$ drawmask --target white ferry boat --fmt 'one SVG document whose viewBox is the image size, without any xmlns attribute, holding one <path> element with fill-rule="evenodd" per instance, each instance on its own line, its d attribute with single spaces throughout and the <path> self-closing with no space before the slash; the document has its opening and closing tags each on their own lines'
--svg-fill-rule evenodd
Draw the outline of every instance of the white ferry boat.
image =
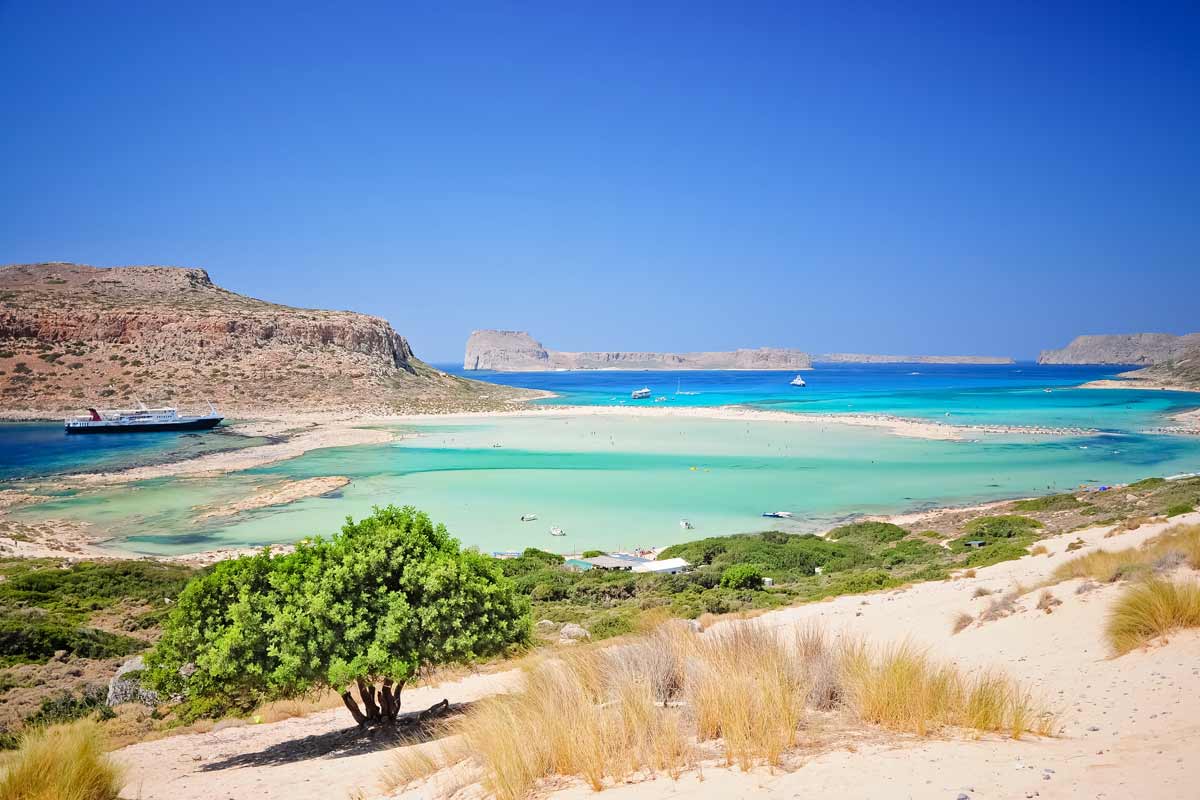
<svg viewBox="0 0 1200 800">
<path fill-rule="evenodd" d="M 651 396 L 651 390 L 648 388 L 644 388 L 633 391 L 631 394 L 631 399 L 643 399 L 647 398 Z"/>
<path fill-rule="evenodd" d="M 208 414 L 196 416 L 181 416 L 175 407 L 149 408 L 139 402 L 137 409 L 100 410 L 88 408 L 89 414 L 66 419 L 64 425 L 66 434 L 204 430 L 213 428 L 223 420 L 210 402 Z"/>
</svg>

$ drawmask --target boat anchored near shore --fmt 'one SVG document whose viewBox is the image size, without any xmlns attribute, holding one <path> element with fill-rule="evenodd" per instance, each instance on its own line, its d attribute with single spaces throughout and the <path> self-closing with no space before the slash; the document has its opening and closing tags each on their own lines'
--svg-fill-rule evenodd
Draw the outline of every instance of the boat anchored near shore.
<svg viewBox="0 0 1200 800">
<path fill-rule="evenodd" d="M 139 401 L 137 409 L 100 410 L 93 408 L 88 409 L 89 414 L 66 419 L 63 424 L 66 434 L 150 432 L 204 430 L 213 428 L 224 419 L 209 402 L 209 413 L 204 415 L 180 415 L 175 407 L 149 408 Z"/>
</svg>

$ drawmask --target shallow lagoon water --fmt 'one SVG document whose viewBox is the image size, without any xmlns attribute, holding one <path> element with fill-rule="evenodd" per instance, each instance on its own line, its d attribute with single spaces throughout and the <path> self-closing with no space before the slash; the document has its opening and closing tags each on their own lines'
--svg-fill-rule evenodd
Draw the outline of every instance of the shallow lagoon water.
<svg viewBox="0 0 1200 800">
<path fill-rule="evenodd" d="M 736 404 L 765 409 L 816 413 L 875 412 L 951 422 L 1096 428 L 1104 435 L 1052 436 L 980 435 L 977 441 L 935 441 L 893 436 L 881 430 L 836 424 L 586 415 L 427 420 L 397 428 L 402 438 L 393 444 L 319 450 L 269 467 L 212 478 L 160 479 L 62 498 L 15 512 L 28 519 L 63 517 L 91 522 L 119 548 L 144 553 L 182 553 L 222 547 L 285 542 L 336 530 L 348 515 L 362 517 L 375 505 L 413 504 L 431 513 L 465 543 L 489 551 L 539 547 L 562 551 L 660 545 L 697 537 L 772 528 L 819 531 L 855 514 L 897 512 L 941 505 L 962 504 L 1200 471 L 1200 437 L 1153 435 L 1144 432 L 1171 422 L 1167 415 L 1200 405 L 1196 393 L 1074 389 L 1072 385 L 1118 373 L 1121 368 L 1023 366 L 906 365 L 823 365 L 804 373 L 808 388 L 788 387 L 791 374 L 776 372 L 609 372 L 478 374 L 472 376 L 558 392 L 547 404 L 621 405 L 632 389 L 648 385 L 667 407 Z M 354 482 L 336 494 L 198 523 L 196 507 L 229 502 L 282 479 L 347 474 Z M 164 457 L 170 444 L 140 438 L 88 459 L 83 449 L 79 469 Z M 66 468 L 62 449 L 50 448 L 52 472 Z M 793 511 L 793 521 L 764 519 L 762 511 Z M 6 458 L 1 466 L 13 475 L 30 467 Z M 567 537 L 550 537 L 550 526 L 563 527 Z M 538 513 L 537 522 L 519 522 L 524 513 Z M 693 522 L 694 530 L 680 528 L 681 518 Z"/>
<path fill-rule="evenodd" d="M 830 424 L 607 416 L 556 416 L 468 420 L 404 426 L 395 444 L 319 450 L 280 464 L 214 479 L 163 479 L 31 507 L 20 513 L 39 518 L 62 516 L 89 521 L 118 536 L 113 545 L 143 553 L 178 553 L 218 547 L 293 541 L 304 536 L 335 531 L 347 515 L 362 516 L 375 504 L 412 504 L 426 510 L 467 544 L 489 551 L 537 546 L 564 552 L 666 544 L 702 536 L 767 529 L 820 530 L 856 513 L 887 513 L 953 503 L 968 503 L 1190 471 L 1200 468 L 1200 438 L 1116 434 L 1065 438 L 989 436 L 976 441 L 938 441 L 896 437 L 877 430 Z M 306 499 L 288 506 L 251 512 L 222 522 L 195 523 L 193 506 L 230 501 L 260 485 L 284 479 L 347 474 L 354 482 L 335 496 Z M 768 509 L 793 511 L 792 522 L 761 518 Z M 566 538 L 550 537 L 551 525 L 567 530 Z M 521 523 L 524 513 L 538 513 L 537 522 Z M 693 522 L 694 531 L 679 527 L 682 517 Z"/>
</svg>

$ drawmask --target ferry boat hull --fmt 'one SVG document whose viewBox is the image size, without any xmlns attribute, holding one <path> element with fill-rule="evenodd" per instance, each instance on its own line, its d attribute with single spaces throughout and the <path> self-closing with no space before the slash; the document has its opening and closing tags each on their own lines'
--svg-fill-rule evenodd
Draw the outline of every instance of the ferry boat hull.
<svg viewBox="0 0 1200 800">
<path fill-rule="evenodd" d="M 201 417 L 170 422 L 154 423 L 130 423 L 126 424 L 110 421 L 93 422 L 89 421 L 66 425 L 65 430 L 68 435 L 87 434 L 182 431 L 205 430 L 214 428 L 222 421 L 223 417 Z"/>
</svg>

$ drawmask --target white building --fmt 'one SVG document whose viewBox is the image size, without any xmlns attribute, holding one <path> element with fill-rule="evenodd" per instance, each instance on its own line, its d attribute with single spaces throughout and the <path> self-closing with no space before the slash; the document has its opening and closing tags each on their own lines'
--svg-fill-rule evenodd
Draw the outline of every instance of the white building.
<svg viewBox="0 0 1200 800">
<path fill-rule="evenodd" d="M 691 566 L 684 558 L 671 558 L 669 559 L 649 561 L 635 565 L 631 570 L 636 573 L 667 574 L 677 574 L 685 571 Z"/>
</svg>

